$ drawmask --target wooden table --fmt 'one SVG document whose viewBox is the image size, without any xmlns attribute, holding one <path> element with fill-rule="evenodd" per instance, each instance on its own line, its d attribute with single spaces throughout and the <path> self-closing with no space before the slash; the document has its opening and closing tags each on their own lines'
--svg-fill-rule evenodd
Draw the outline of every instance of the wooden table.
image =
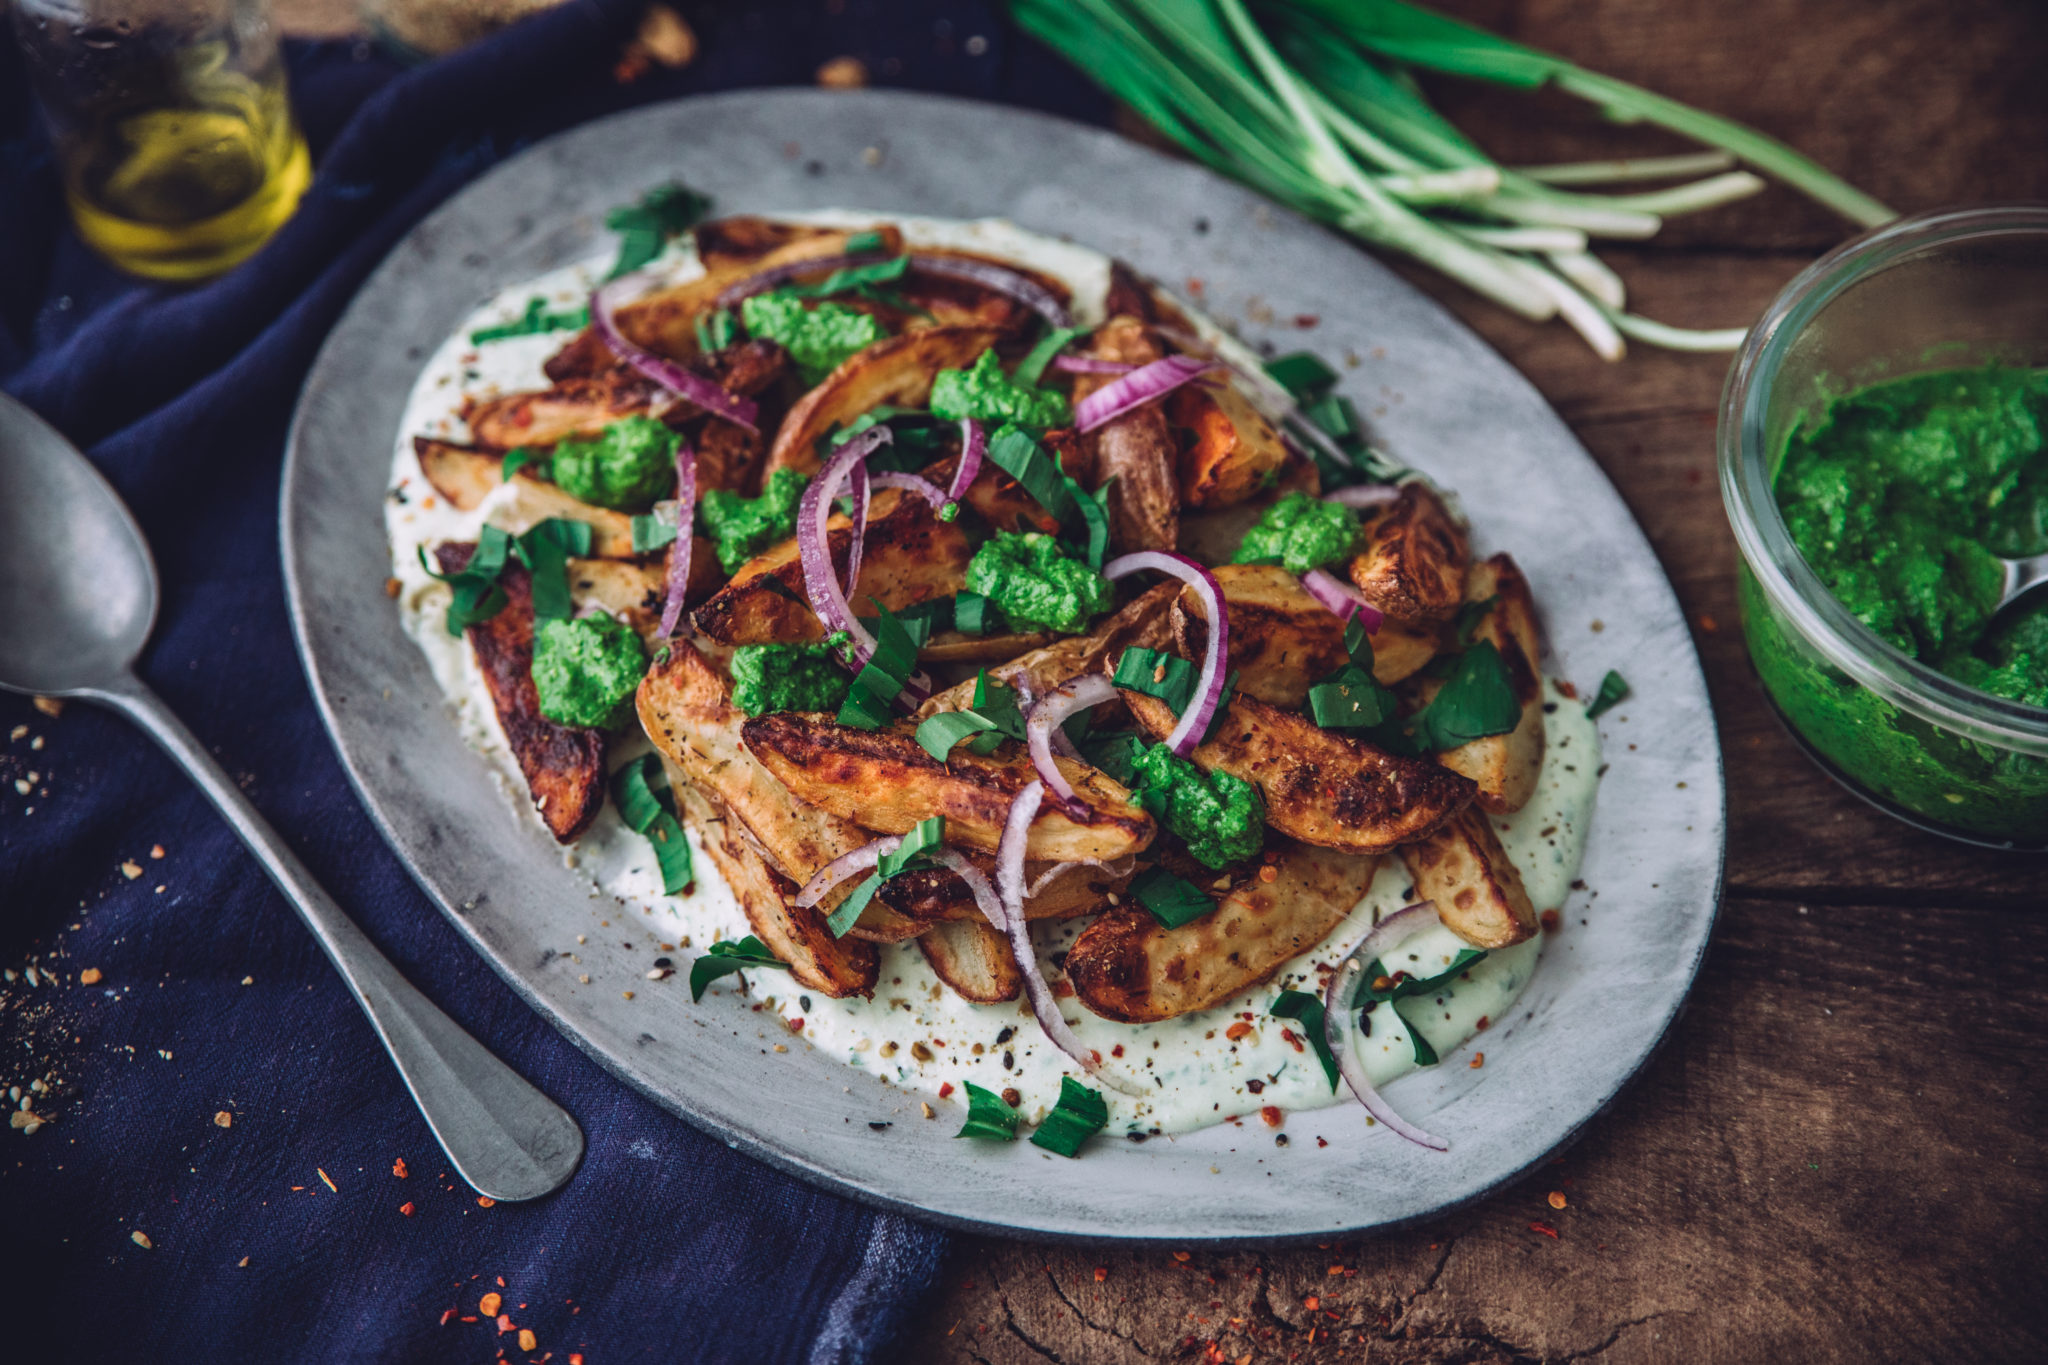
<svg viewBox="0 0 2048 1365">
<path fill-rule="evenodd" d="M 1563 325 L 1530 326 L 1414 270 L 1409 273 L 1530 375 L 1602 463 L 1648 532 L 1694 624 L 1726 746 L 1730 825 L 1725 909 L 1688 1011 L 1643 1075 L 1560 1157 L 1498 1195 L 1414 1229 L 1326 1246 L 1252 1251 L 1045 1247 L 967 1238 L 907 1357 L 947 1363 L 1125 1365 L 1154 1361 L 1726 1361 L 2048 1359 L 2048 1173 L 2040 1143 L 2048 1108 L 2031 1066 L 2048 1059 L 2048 859 L 1988 855 L 1923 836 L 1871 811 L 1812 767 L 1769 714 L 1746 664 L 1731 587 L 1734 558 L 1713 472 L 1714 412 L 1728 359 L 1639 350 L 1619 365 L 1600 362 Z M 1447 8 L 1501 32 L 1779 135 L 1903 212 L 1956 202 L 2048 198 L 2048 7 L 2021 0 L 1759 0 L 1731 6 L 1632 0 L 1445 0 Z M 1703 327 L 1746 324 L 1792 275 L 1849 229 L 1797 196 L 1776 188 L 1760 199 L 1673 223 L 1652 246 L 1606 251 L 1648 315 Z M 1675 150 L 1666 138 L 1602 125 L 1572 101 L 1441 87 L 1446 110 L 1509 164 Z M 353 0 L 283 0 L 288 28 L 333 33 L 354 24 Z"/>
<path fill-rule="evenodd" d="M 1318 1247 L 1247 1251 L 1040 1247 L 990 1239 L 967 1242 L 915 1344 L 918 1361 L 1130 1365 L 1145 1361 L 1728 1361 L 2048 1359 L 2048 1174 L 2041 1148 L 2048 1090 L 2031 1070 L 2048 1059 L 2048 860 L 1952 847 L 1874 813 L 1811 766 L 1768 711 L 1746 662 L 1731 585 L 1735 555 L 1717 490 L 1712 435 L 1727 358 L 1638 350 L 1620 364 L 1601 363 L 1561 324 L 1535 327 L 1410 271 L 1536 382 L 1606 469 L 1648 532 L 1694 624 L 1724 739 L 1730 820 L 1725 908 L 1689 1008 L 1642 1076 L 1559 1158 L 1495 1196 L 1409 1231 Z M 2048 7 L 1975 0 L 1756 0 L 1744 5 L 1660 4 L 1653 0 L 1463 0 L 1448 7 L 1496 30 L 1780 135 L 1902 212 L 1962 201 L 2048 199 Z M 1606 252 L 1650 316 L 1702 326 L 1741 325 L 1847 227 L 1788 191 L 1776 190 L 1740 205 L 1676 222 L 1651 246 Z M 1566 99 L 1508 97 L 1441 86 L 1444 106 L 1505 162 L 1675 149 L 1656 135 L 1604 127 Z"/>
</svg>

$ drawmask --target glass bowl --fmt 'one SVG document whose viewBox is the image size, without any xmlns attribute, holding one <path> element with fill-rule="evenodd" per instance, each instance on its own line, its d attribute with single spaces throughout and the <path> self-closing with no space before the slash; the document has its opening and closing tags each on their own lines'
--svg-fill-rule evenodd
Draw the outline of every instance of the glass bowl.
<svg viewBox="0 0 2048 1365">
<path fill-rule="evenodd" d="M 1983 364 L 2048 365 L 2048 207 L 2012 206 L 1940 211 L 1903 219 L 1834 250 L 1793 279 L 1750 332 L 1726 380 L 1718 421 L 1718 466 L 1725 507 L 1741 554 L 1737 582 L 1745 638 L 1758 678 L 1792 734 L 1821 766 L 1859 795 L 1905 821 L 1950 837 L 2001 848 L 2048 849 L 2048 710 L 1987 694 L 1943 675 L 1880 639 L 1837 600 L 1796 549 L 1773 494 L 1773 480 L 1791 432 L 1823 414 L 1830 398 L 1883 379 Z"/>
</svg>

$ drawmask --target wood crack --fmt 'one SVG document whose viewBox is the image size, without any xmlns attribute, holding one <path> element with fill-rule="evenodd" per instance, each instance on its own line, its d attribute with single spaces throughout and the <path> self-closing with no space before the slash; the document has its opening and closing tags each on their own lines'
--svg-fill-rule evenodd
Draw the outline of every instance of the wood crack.
<svg viewBox="0 0 2048 1365">
<path fill-rule="evenodd" d="M 1084 1326 L 1127 1343 L 1141 1355 L 1149 1359 L 1154 1358 L 1154 1354 L 1137 1341 L 1134 1335 L 1119 1331 L 1112 1325 L 1096 1322 L 1083 1313 L 1078 1306 L 1065 1292 L 1051 1269 L 1048 1265 L 1043 1272 L 1054 1293 Z"/>
<path fill-rule="evenodd" d="M 1051 1348 L 1037 1341 L 1019 1325 L 1011 1303 L 1010 1291 L 991 1266 L 988 1272 L 1003 1311 L 1005 1328 L 1028 1350 L 1040 1358 L 1049 1361 L 1054 1365 L 1066 1365 L 1064 1358 Z"/>
</svg>

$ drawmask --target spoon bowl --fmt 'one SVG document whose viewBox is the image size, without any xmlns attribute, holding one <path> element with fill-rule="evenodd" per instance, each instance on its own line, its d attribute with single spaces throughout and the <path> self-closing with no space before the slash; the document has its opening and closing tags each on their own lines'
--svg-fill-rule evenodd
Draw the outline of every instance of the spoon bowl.
<svg viewBox="0 0 2048 1365">
<path fill-rule="evenodd" d="M 402 976 L 324 890 L 203 746 L 131 670 L 153 627 L 159 596 L 154 562 L 140 528 L 111 485 L 68 440 L 20 403 L 0 393 L 0 689 L 94 701 L 121 712 L 150 733 L 207 794 L 312 931 L 369 1019 L 453 1167 L 481 1193 L 503 1202 L 537 1198 L 565 1184 L 581 1160 L 585 1139 L 573 1119 L 457 1025 Z"/>
</svg>

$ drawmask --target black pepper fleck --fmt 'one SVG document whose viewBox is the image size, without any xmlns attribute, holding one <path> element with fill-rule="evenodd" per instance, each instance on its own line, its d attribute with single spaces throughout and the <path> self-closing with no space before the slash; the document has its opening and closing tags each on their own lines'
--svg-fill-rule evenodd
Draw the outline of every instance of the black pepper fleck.
<svg viewBox="0 0 2048 1365">
<path fill-rule="evenodd" d="M 1016 1030 L 1012 1027 L 1006 1026 L 1000 1031 L 994 1042 L 999 1046 L 1008 1043 L 1014 1036 Z"/>
<path fill-rule="evenodd" d="M 672 960 L 665 956 L 661 956 L 654 959 L 653 965 L 658 968 L 668 968 L 673 966 Z"/>
<path fill-rule="evenodd" d="M 1003 1053 L 1002 1064 L 1005 1070 L 1010 1070 L 1014 1068 L 1014 1056 L 1012 1051 L 1007 1050 Z"/>
<path fill-rule="evenodd" d="M 870 1121 L 868 1125 L 870 1129 L 878 1132 L 886 1129 L 893 1125 L 887 1121 Z"/>
</svg>

